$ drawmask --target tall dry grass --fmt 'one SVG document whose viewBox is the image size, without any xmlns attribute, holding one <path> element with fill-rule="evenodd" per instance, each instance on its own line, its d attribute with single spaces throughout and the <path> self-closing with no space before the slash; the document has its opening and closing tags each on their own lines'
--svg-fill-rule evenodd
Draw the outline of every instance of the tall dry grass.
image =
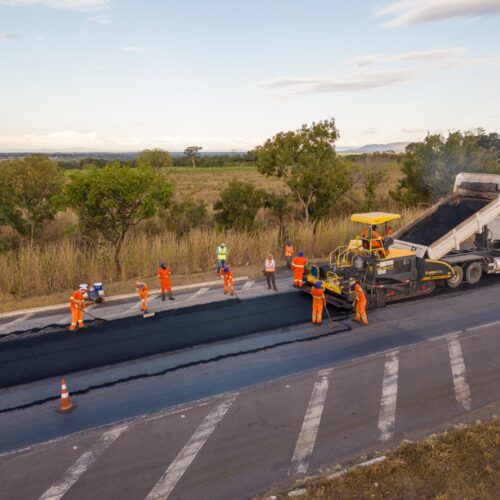
<svg viewBox="0 0 500 500">
<path fill-rule="evenodd" d="M 0 254 L 0 300 L 58 292 L 76 286 L 80 283 L 100 281 L 108 283 L 118 280 L 152 276 L 161 260 L 170 263 L 176 275 L 206 272 L 216 268 L 215 248 L 223 241 L 227 244 L 229 251 L 228 263 L 234 267 L 261 263 L 269 251 L 282 260 L 283 249 L 278 239 L 279 235 L 278 228 L 271 228 L 252 233 L 243 233 L 232 231 L 224 233 L 211 229 L 195 229 L 182 239 L 168 232 L 157 235 L 149 235 L 143 231 L 137 231 L 125 241 L 122 253 L 122 274 L 118 279 L 115 275 L 112 247 L 105 247 L 87 251 L 74 239 L 68 238 L 46 244 L 41 248 L 26 246 Z M 303 250 L 309 258 L 325 257 L 338 245 L 348 242 L 360 229 L 359 225 L 350 221 L 346 216 L 320 223 L 314 235 L 312 227 L 297 223 L 290 226 L 288 232 L 296 250 Z M 415 218 L 421 211 L 414 209 L 403 210 L 401 222 L 393 225 L 395 229 L 401 224 L 405 224 Z"/>
</svg>

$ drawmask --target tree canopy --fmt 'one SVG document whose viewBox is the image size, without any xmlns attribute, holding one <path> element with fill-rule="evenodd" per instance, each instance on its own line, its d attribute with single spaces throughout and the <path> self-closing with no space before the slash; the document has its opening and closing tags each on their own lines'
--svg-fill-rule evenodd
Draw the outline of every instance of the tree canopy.
<svg viewBox="0 0 500 500">
<path fill-rule="evenodd" d="M 338 137 L 334 119 L 330 119 L 306 125 L 295 131 L 280 132 L 260 146 L 255 149 L 259 173 L 284 179 L 294 196 L 301 204 L 305 222 L 316 221 L 325 216 L 342 195 L 350 189 L 352 183 L 349 173 L 349 163 L 339 158 L 336 153 L 334 144 Z"/>
<path fill-rule="evenodd" d="M 121 274 L 120 252 L 125 238 L 130 229 L 145 219 L 153 216 L 163 208 L 167 208 L 171 201 L 173 191 L 172 187 L 161 173 L 155 170 L 149 165 L 143 164 L 136 168 L 132 168 L 125 166 L 119 162 L 113 162 L 100 169 L 94 167 L 71 175 L 71 180 L 65 191 L 65 198 L 67 205 L 74 209 L 78 216 L 83 231 L 92 234 L 96 232 L 113 245 L 115 250 L 115 262 L 117 275 Z"/>
<path fill-rule="evenodd" d="M 389 193 L 396 201 L 406 204 L 425 203 L 432 202 L 445 194 L 449 194 L 452 189 L 455 177 L 459 172 L 486 173 L 500 173 L 500 136 L 496 133 L 486 135 L 482 129 L 475 132 L 451 132 L 446 138 L 440 134 L 428 134 L 424 141 L 413 143 L 407 146 L 402 168 L 403 176 L 398 183 L 396 190 Z"/>
<path fill-rule="evenodd" d="M 58 198 L 62 191 L 64 183 L 63 173 L 56 162 L 52 161 L 45 156 L 39 155 L 35 155 L 0 163 L 0 219 L 3 224 L 10 225 L 21 235 L 29 238 L 32 244 L 42 229 L 43 223 L 54 218 L 58 208 Z"/>
<path fill-rule="evenodd" d="M 139 166 L 146 166 L 148 165 L 155 169 L 168 168 L 173 166 L 173 161 L 170 153 L 164 150 L 157 148 L 153 149 L 147 149 L 140 152 L 136 160 L 136 164 Z"/>
<path fill-rule="evenodd" d="M 203 148 L 200 146 L 188 146 L 184 151 L 184 155 L 191 160 L 193 168 L 197 167 L 196 166 L 196 160 L 200 155 L 199 151 L 200 152 Z"/>
</svg>

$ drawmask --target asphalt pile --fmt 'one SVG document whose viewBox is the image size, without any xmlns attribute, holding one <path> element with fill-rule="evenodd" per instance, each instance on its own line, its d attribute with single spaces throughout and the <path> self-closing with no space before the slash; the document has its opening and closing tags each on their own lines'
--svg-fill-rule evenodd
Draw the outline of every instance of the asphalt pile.
<svg viewBox="0 0 500 500">
<path fill-rule="evenodd" d="M 470 198 L 455 196 L 446 203 L 441 204 L 437 209 L 415 225 L 411 227 L 406 231 L 398 235 L 398 239 L 412 243 L 427 246 L 431 245 L 474 214 L 489 203 L 491 200 L 486 199 Z"/>
<path fill-rule="evenodd" d="M 55 376 L 64 376 L 70 373 L 128 361 L 144 357 L 188 348 L 203 344 L 227 340 L 264 331 L 293 326 L 310 320 L 311 300 L 305 294 L 295 293 L 262 297 L 243 301 L 235 300 L 193 306 L 175 310 L 160 312 L 150 319 L 139 316 L 124 318 L 106 322 L 92 322 L 83 331 L 69 332 L 64 328 L 52 329 L 49 333 L 34 335 L 30 334 L 15 336 L 8 342 L 0 344 L 0 389 Z"/>
</svg>

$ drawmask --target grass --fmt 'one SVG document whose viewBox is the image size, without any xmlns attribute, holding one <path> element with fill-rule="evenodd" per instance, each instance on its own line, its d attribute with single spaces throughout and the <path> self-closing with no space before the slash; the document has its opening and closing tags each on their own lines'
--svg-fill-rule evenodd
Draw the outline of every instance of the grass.
<svg viewBox="0 0 500 500">
<path fill-rule="evenodd" d="M 247 274 L 245 269 L 254 266 L 261 266 L 267 253 L 272 252 L 280 262 L 284 260 L 282 244 L 279 240 L 278 227 L 268 227 L 252 233 L 230 231 L 223 233 L 211 228 L 194 230 L 181 239 L 168 232 L 150 236 L 142 230 L 132 233 L 125 242 L 122 254 L 122 276 L 115 277 L 112 248 L 106 245 L 90 250 L 83 248 L 81 244 L 69 237 L 47 243 L 41 248 L 24 245 L 16 251 L 8 251 L 0 254 L 0 312 L 19 308 L 22 300 L 23 307 L 54 303 L 67 298 L 66 294 L 82 283 L 104 282 L 108 291 L 124 291 L 119 283 L 129 291 L 133 290 L 133 281 L 137 279 L 157 280 L 153 277 L 160 261 L 165 261 L 172 266 L 174 286 L 179 284 L 179 276 L 202 275 L 215 272 L 216 263 L 215 249 L 223 241 L 227 244 L 229 251 L 228 265 L 238 268 L 238 275 Z M 308 258 L 326 258 L 335 247 L 348 242 L 359 230 L 359 225 L 350 221 L 346 216 L 320 223 L 315 235 L 311 226 L 296 223 L 289 226 L 288 233 L 297 251 L 302 249 Z M 400 223 L 405 224 L 416 216 L 418 212 L 414 210 L 405 210 Z"/>
<path fill-rule="evenodd" d="M 498 490 L 500 483 L 500 420 L 496 419 L 486 423 L 477 423 L 469 427 L 462 426 L 439 435 L 433 435 L 418 443 L 406 442 L 391 452 L 384 454 L 388 457 L 384 462 L 368 467 L 351 468 L 346 474 L 336 478 L 317 477 L 298 482 L 292 489 L 305 488 L 306 492 L 300 499 L 334 499 L 338 500 L 373 499 L 395 500 L 432 499 L 440 500 L 493 499 L 498 498 Z M 289 498 L 286 491 L 273 494 L 280 499 Z"/>
</svg>

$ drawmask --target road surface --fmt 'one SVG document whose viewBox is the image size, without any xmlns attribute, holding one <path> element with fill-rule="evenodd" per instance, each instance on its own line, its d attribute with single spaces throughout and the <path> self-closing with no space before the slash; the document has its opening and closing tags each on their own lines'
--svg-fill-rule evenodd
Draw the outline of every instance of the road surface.
<svg viewBox="0 0 500 500">
<path fill-rule="evenodd" d="M 76 388 L 78 408 L 66 416 L 56 413 L 57 400 L 31 404 L 52 394 L 58 381 L 52 378 L 1 390 L 0 427 L 0 486 L 3 498 L 115 498 L 126 499 L 149 498 L 210 499 L 249 498 L 274 484 L 281 485 L 335 463 L 345 464 L 360 454 L 369 454 L 442 428 L 454 422 L 498 413 L 500 397 L 500 288 L 491 280 L 483 286 L 394 305 L 369 313 L 370 326 L 364 327 L 343 318 L 335 335 L 327 326 L 315 327 L 302 323 L 184 350 L 151 356 L 72 375 L 67 384 Z M 282 300 L 285 295 L 271 295 L 272 300 Z M 9 410 L 17 405 L 26 409 Z"/>
</svg>

